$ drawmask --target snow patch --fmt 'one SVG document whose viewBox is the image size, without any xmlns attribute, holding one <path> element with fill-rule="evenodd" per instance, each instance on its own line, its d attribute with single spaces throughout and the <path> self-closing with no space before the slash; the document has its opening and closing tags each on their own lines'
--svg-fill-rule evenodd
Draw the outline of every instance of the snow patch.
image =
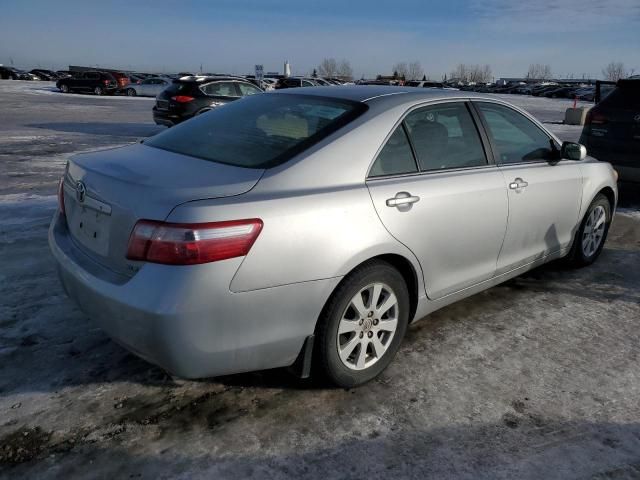
<svg viewBox="0 0 640 480">
<path fill-rule="evenodd" d="M 632 219 L 640 221 L 640 210 L 636 210 L 631 208 L 618 208 L 616 211 L 617 214 L 632 218 Z"/>
</svg>

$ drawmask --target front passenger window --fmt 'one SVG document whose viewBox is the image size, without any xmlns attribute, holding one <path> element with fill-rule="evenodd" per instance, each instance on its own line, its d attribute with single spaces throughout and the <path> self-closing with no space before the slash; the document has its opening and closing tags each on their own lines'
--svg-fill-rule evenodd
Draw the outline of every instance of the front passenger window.
<svg viewBox="0 0 640 480">
<path fill-rule="evenodd" d="M 515 110 L 501 105 L 485 102 L 476 102 L 477 106 L 484 118 L 494 145 L 497 150 L 500 164 L 509 164 L 526 162 L 545 161 L 553 159 L 553 153 L 551 149 L 551 138 L 530 120 Z"/>
<path fill-rule="evenodd" d="M 400 125 L 391 136 L 379 154 L 370 171 L 369 176 L 372 177 L 401 174 L 413 173 L 417 172 L 417 166 L 403 125 Z"/>
</svg>

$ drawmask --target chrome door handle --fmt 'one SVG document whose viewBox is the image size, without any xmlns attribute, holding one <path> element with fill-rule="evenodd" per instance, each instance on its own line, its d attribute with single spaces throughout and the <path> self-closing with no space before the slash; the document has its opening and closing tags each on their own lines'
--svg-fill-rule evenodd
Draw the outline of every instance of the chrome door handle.
<svg viewBox="0 0 640 480">
<path fill-rule="evenodd" d="M 417 196 L 413 196 L 407 192 L 398 192 L 395 197 L 386 200 L 386 205 L 389 207 L 397 207 L 412 204 L 418 202 L 421 198 Z"/>
<path fill-rule="evenodd" d="M 509 188 L 514 190 L 526 188 L 528 186 L 528 182 L 527 182 L 520 178 L 516 178 L 514 181 L 509 184 Z"/>
</svg>

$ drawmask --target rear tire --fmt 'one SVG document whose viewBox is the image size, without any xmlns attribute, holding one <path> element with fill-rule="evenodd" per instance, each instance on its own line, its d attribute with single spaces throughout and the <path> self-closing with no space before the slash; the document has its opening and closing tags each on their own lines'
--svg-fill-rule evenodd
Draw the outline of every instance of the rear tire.
<svg viewBox="0 0 640 480">
<path fill-rule="evenodd" d="M 128 88 L 126 91 L 127 96 L 136 96 L 137 94 L 136 90 L 132 88 Z"/>
<path fill-rule="evenodd" d="M 607 236 L 611 221 L 611 206 L 606 196 L 602 194 L 598 194 L 591 203 L 576 233 L 572 247 L 570 252 L 565 259 L 566 263 L 571 267 L 578 268 L 590 265 L 598 258 L 604 246 Z"/>
<path fill-rule="evenodd" d="M 94 88 L 94 93 L 99 96 L 104 95 L 104 89 L 102 87 L 98 86 Z"/>
<path fill-rule="evenodd" d="M 383 261 L 376 260 L 368 262 L 346 276 L 330 297 L 320 317 L 316 330 L 317 341 L 314 357 L 314 367 L 317 373 L 334 385 L 345 388 L 349 388 L 361 385 L 375 378 L 391 363 L 404 337 L 408 323 L 410 304 L 408 289 L 402 276 L 392 265 Z"/>
</svg>

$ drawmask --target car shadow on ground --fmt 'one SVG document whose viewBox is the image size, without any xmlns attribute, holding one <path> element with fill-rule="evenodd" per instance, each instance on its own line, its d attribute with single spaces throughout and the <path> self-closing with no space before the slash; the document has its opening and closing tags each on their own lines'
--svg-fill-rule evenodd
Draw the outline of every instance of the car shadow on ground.
<svg viewBox="0 0 640 480">
<path fill-rule="evenodd" d="M 84 438 L 71 433 L 61 439 L 39 429 L 19 430 L 2 439 L 5 458 L 11 453 L 5 472 L 13 478 L 92 478 L 96 475 L 102 478 L 280 478 L 437 478 L 458 479 L 531 478 L 562 479 L 577 478 L 618 479 L 637 478 L 640 468 L 640 425 L 636 422 L 608 422 L 554 418 L 530 408 L 527 401 L 514 401 L 494 423 L 476 422 L 427 428 L 416 425 L 396 431 L 385 426 L 372 429 L 366 425 L 357 426 L 347 435 L 328 444 L 313 428 L 292 433 L 289 420 L 267 425 L 273 434 L 272 441 L 258 448 L 253 447 L 252 435 L 248 434 L 242 446 L 237 437 L 229 434 L 234 426 L 244 421 L 244 416 L 228 418 L 226 422 L 216 423 L 210 416 L 221 417 L 216 399 L 203 402 L 196 411 L 185 409 L 169 420 L 179 422 L 181 429 L 167 430 L 162 437 L 167 447 L 156 453 L 143 444 L 125 442 L 130 434 L 126 428 L 98 432 Z M 198 445 L 176 445 L 185 426 L 196 435 Z M 267 408 L 267 417 L 284 414 L 279 407 L 255 405 L 251 413 Z M 137 428 L 156 428 L 150 425 Z"/>
<path fill-rule="evenodd" d="M 116 136 L 121 137 L 147 137 L 152 136 L 164 130 L 165 127 L 146 123 L 98 122 L 52 122 L 50 123 L 40 123 L 24 125 L 27 127 L 72 133 L 78 133 L 94 135 Z"/>
</svg>

